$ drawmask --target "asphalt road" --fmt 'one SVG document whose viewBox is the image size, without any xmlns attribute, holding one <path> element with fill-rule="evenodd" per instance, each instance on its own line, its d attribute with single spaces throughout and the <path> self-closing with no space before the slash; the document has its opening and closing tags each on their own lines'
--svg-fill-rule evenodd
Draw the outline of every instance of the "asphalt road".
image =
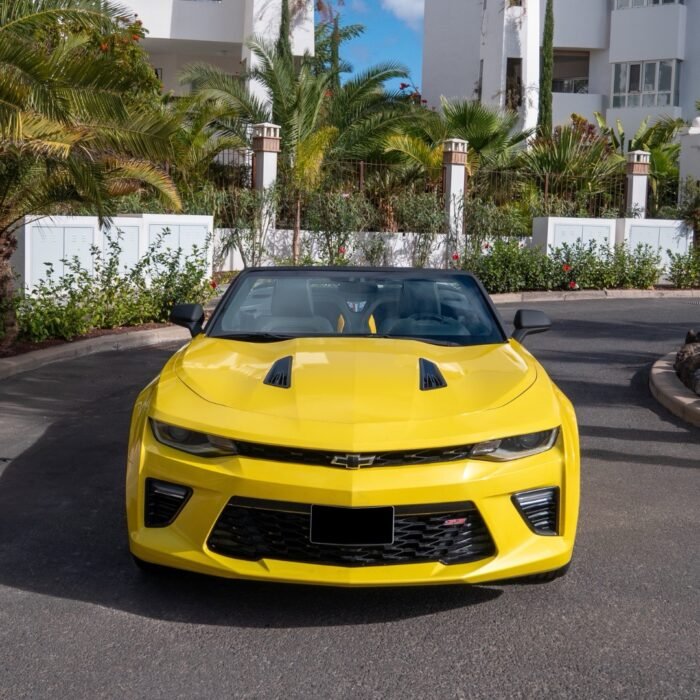
<svg viewBox="0 0 700 700">
<path fill-rule="evenodd" d="M 411 589 L 337 590 L 217 580 L 180 573 L 149 580 L 134 567 L 127 552 L 122 500 L 125 442 L 131 404 L 139 388 L 156 374 L 173 348 L 103 354 L 59 364 L 0 383 L 0 611 L 0 698 L 217 698 L 221 697 L 432 698 L 580 697 L 585 698 L 699 698 L 700 691 L 700 431 L 682 424 L 653 401 L 646 386 L 652 361 L 675 347 L 690 326 L 700 327 L 700 305 L 690 300 L 642 300 L 540 304 L 557 323 L 552 333 L 533 337 L 527 343 L 578 408 L 583 448 L 583 499 L 574 567 L 566 577 L 551 584 Z M 501 307 L 507 321 L 515 308 Z"/>
</svg>

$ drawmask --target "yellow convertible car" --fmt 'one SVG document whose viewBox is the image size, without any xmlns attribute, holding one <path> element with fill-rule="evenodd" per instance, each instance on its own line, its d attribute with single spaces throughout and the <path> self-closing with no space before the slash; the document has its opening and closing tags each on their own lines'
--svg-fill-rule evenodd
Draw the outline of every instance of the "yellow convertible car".
<svg viewBox="0 0 700 700">
<path fill-rule="evenodd" d="M 579 504 L 579 445 L 576 418 L 571 404 L 521 343 L 526 334 L 547 331 L 550 321 L 540 311 L 518 311 L 510 338 L 480 281 L 465 272 L 351 268 L 256 268 L 240 273 L 205 326 L 200 305 L 178 305 L 171 320 L 190 329 L 193 339 L 167 362 L 160 375 L 142 391 L 135 404 L 129 438 L 126 498 L 130 549 L 138 565 L 147 568 L 157 565 L 234 578 L 348 586 L 381 586 L 488 582 L 528 576 L 549 580 L 564 573 L 572 557 Z"/>
</svg>

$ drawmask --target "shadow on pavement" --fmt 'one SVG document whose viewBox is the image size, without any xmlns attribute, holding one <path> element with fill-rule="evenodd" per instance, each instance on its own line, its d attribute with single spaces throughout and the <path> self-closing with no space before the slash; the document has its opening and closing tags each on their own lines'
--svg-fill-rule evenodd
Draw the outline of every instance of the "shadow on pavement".
<svg viewBox="0 0 700 700">
<path fill-rule="evenodd" d="M 340 589 L 225 580 L 170 570 L 161 575 L 147 575 L 136 569 L 127 550 L 125 517 L 123 511 L 123 485 L 125 446 L 131 401 L 120 394 L 92 406 L 96 410 L 58 421 L 28 450 L 10 464 L 0 479 L 0 584 L 51 596 L 79 600 L 151 618 L 188 623 L 270 628 L 365 624 L 420 617 L 493 600 L 502 594 L 501 590 L 466 586 L 431 587 L 430 594 L 419 588 L 373 589 Z"/>
</svg>

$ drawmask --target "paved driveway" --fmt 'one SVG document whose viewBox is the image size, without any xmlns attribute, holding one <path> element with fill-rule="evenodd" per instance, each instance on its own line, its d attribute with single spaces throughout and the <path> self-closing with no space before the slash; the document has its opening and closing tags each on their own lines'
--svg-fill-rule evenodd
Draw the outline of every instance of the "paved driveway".
<svg viewBox="0 0 700 700">
<path fill-rule="evenodd" d="M 130 407 L 139 387 L 154 376 L 173 348 L 105 354 L 68 362 L 0 383 L 0 503 L 0 698 L 41 698 L 366 697 L 487 698 L 518 697 L 691 698 L 700 694 L 700 548 L 700 430 L 686 427 L 652 401 L 646 385 L 652 361 L 675 346 L 690 326 L 700 327 L 700 305 L 679 299 L 538 305 L 556 320 L 556 330 L 527 342 L 578 407 L 583 447 L 583 500 L 575 563 L 568 576 L 552 584 L 352 591 L 224 581 L 177 573 L 153 580 L 143 577 L 133 566 L 126 550 L 122 501 L 123 462 Z M 515 308 L 501 307 L 507 321 Z"/>
</svg>

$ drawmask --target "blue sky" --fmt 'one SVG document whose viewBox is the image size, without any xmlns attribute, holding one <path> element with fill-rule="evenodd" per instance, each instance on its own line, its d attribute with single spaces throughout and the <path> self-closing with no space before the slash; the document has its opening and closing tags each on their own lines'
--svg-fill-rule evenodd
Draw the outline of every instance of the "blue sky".
<svg viewBox="0 0 700 700">
<path fill-rule="evenodd" d="M 416 85 L 420 88 L 422 67 L 422 40 L 424 0 L 345 0 L 345 6 L 340 8 L 343 24 L 359 23 L 365 25 L 366 30 L 363 36 L 345 45 L 343 56 L 353 64 L 354 69 L 358 70 L 381 61 L 396 60 L 407 66 Z"/>
</svg>

